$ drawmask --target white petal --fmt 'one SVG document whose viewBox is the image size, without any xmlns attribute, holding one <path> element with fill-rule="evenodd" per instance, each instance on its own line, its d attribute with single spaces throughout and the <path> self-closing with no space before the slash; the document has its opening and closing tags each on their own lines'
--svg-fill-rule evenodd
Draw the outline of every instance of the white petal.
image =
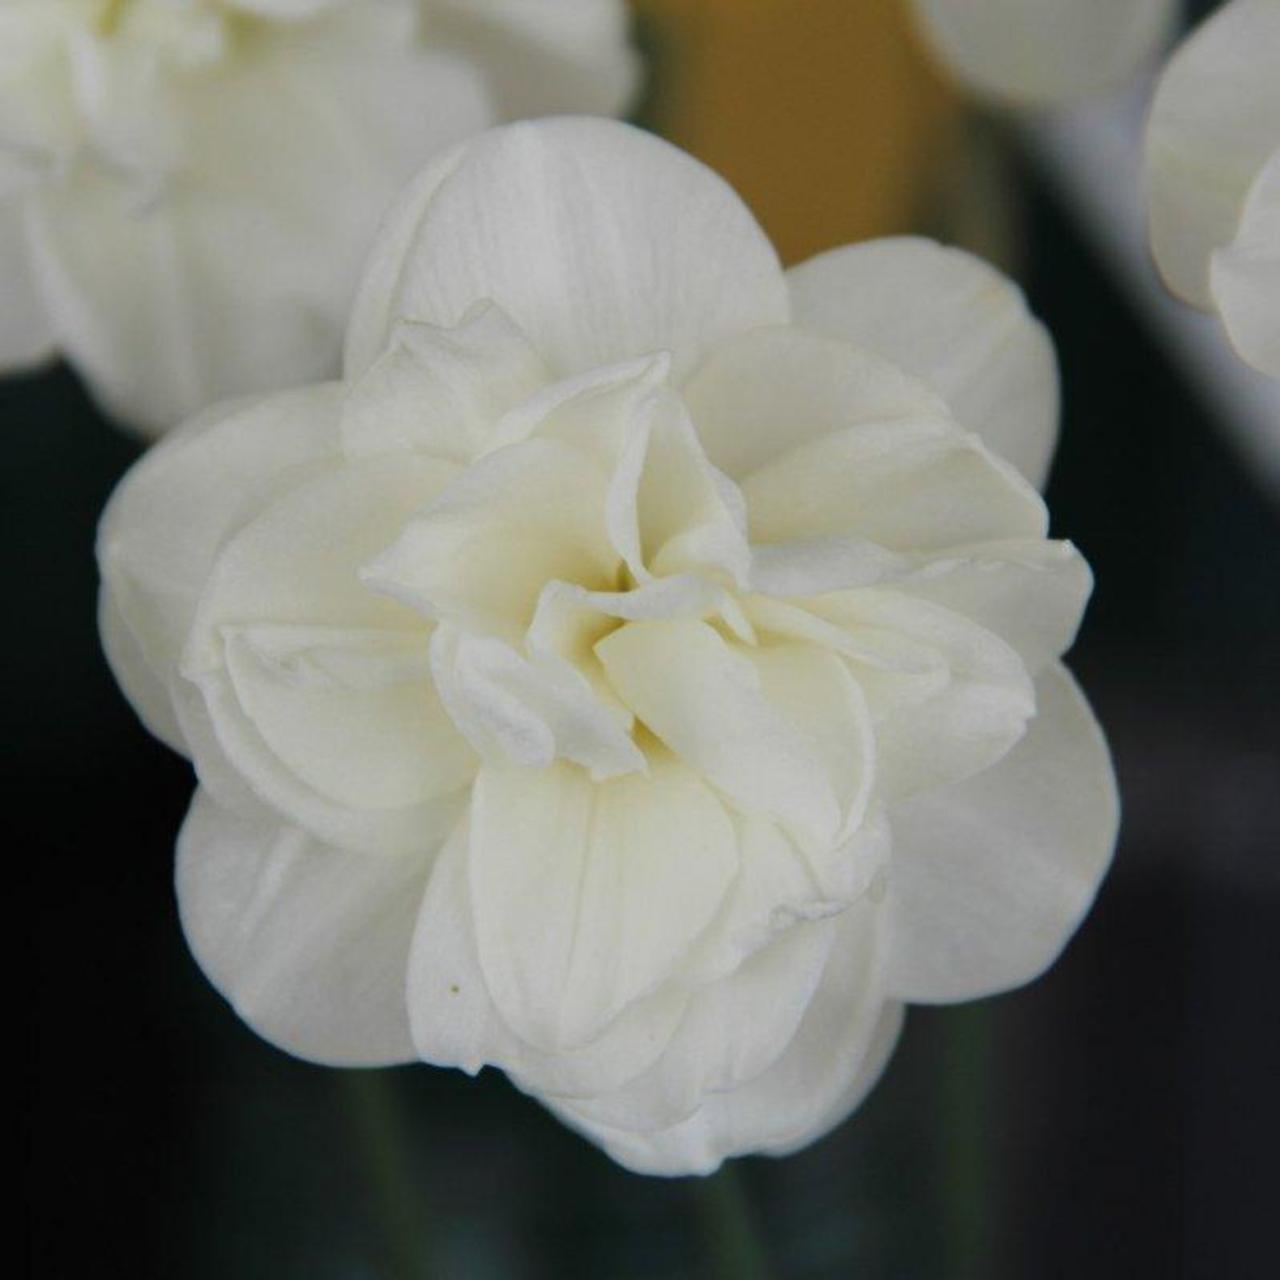
<svg viewBox="0 0 1280 1280">
<path fill-rule="evenodd" d="M 646 768 L 644 758 L 631 739 L 632 717 L 613 700 L 600 700 L 588 679 L 575 665 L 557 655 L 533 651 L 528 657 L 498 639 L 460 632 L 449 624 L 441 624 L 431 641 L 432 668 L 440 694 L 455 724 L 484 758 L 495 763 L 545 767 L 558 757 L 583 765 L 597 781 Z"/>
<path fill-rule="evenodd" d="M 1211 260 L 1211 292 L 1233 343 L 1242 358 L 1262 372 L 1280 378 L 1280 148 L 1271 157 L 1256 180 L 1247 199 L 1236 239 L 1227 247 L 1215 251 Z"/>
<path fill-rule="evenodd" d="M 544 770 L 483 768 L 477 781 L 472 808 L 470 880 L 480 958 L 489 989 L 507 1024 L 524 1039 L 545 1049 L 581 1046 L 594 1039 L 631 1004 L 653 993 L 678 970 L 682 959 L 715 914 L 738 868 L 734 832 L 723 806 L 692 772 L 660 755 L 651 759 L 649 776 L 635 774 L 595 784 L 581 770 L 563 764 Z"/>
<path fill-rule="evenodd" d="M 876 720 L 877 789 L 887 799 L 896 799 L 947 784 L 985 769 L 1004 756 L 1022 735 L 1036 705 L 1031 680 L 1020 657 L 1001 637 L 951 610 L 892 590 L 870 588 L 818 597 L 808 603 L 808 609 L 850 635 L 855 646 L 846 651 L 852 670 Z"/>
<path fill-rule="evenodd" d="M 627 42 L 629 15 L 623 0 L 435 0 L 431 17 L 431 38 L 470 55 L 487 71 L 502 114 L 511 120 L 565 112 L 593 115 L 622 115 L 633 97 L 639 70 L 638 60 Z"/>
<path fill-rule="evenodd" d="M 710 1095 L 726 1093 L 761 1075 L 787 1050 L 823 976 L 839 925 L 835 920 L 794 926 L 750 958 L 732 975 L 697 990 L 665 1052 L 652 1068 L 620 1090 L 598 1096 L 570 1099 L 576 1114 L 597 1124 L 641 1134 L 671 1127 L 689 1118 Z"/>
<path fill-rule="evenodd" d="M 539 389 L 547 379 L 545 367 L 519 330 L 494 306 L 481 304 L 453 330 L 405 320 L 393 332 L 390 348 L 349 388 L 341 422 L 346 454 L 357 457 L 398 449 L 414 450 L 465 463 L 484 451 L 497 424 L 508 411 Z"/>
<path fill-rule="evenodd" d="M 1068 649 L 1073 642 L 1093 586 L 1093 576 L 1087 563 L 1073 545 L 1067 542 L 1020 540 L 973 545 L 943 556 L 923 558 L 913 572 L 904 573 L 893 582 L 893 589 L 915 598 L 937 604 L 972 620 L 1010 645 L 1033 676 Z"/>
<path fill-rule="evenodd" d="M 532 619 L 539 594 L 548 581 L 562 579 L 603 591 L 615 587 L 620 559 L 608 540 L 604 517 L 606 476 L 589 456 L 556 440 L 536 439 L 487 454 L 408 521 L 394 541 L 366 564 L 361 577 L 372 587 L 434 618 L 453 621 L 515 642 Z"/>
<path fill-rule="evenodd" d="M 384 345 L 394 320 L 405 317 L 451 325 L 479 300 L 490 299 L 508 312 L 558 374 L 566 375 L 661 350 L 673 353 L 677 375 L 689 367 L 704 347 L 728 334 L 788 319 L 785 285 L 774 251 L 744 205 L 717 175 L 671 146 L 628 126 L 583 118 L 516 124 L 481 137 L 400 205 L 366 268 L 377 284 L 363 287 L 348 333 L 348 370 L 360 370 Z"/>
<path fill-rule="evenodd" d="M 863 539 L 834 537 L 804 540 L 754 548 L 750 583 L 762 595 L 752 596 L 745 611 L 752 625 L 818 641 L 852 657 L 873 660 L 873 649 L 858 643 L 852 635 L 832 632 L 805 610 L 808 603 L 822 614 L 821 598 L 830 595 L 837 604 L 848 590 L 878 586 L 946 607 L 993 632 L 1014 649 L 1032 675 L 1071 646 L 1094 581 L 1089 567 L 1071 543 L 1032 539 L 978 543 L 939 553 L 893 553 Z"/>
<path fill-rule="evenodd" d="M 1042 487 L 1057 437 L 1059 410 L 1058 370 L 1052 342 L 1043 325 L 1029 312 L 1021 290 L 998 271 L 975 256 L 915 236 L 875 240 L 821 254 L 788 272 L 796 323 L 848 340 L 891 361 L 918 378 L 946 400 L 959 424 L 979 435 L 990 449 L 1015 465 L 1032 484 Z"/>
<path fill-rule="evenodd" d="M 869 424 L 835 432 L 797 449 L 753 473 L 743 483 L 752 542 L 771 543 L 818 538 L 858 538 L 895 551 L 937 551 L 979 541 L 1044 537 L 1048 520 L 1042 501 L 1017 473 L 987 452 L 975 437 L 965 435 L 941 419 L 920 418 Z"/>
<path fill-rule="evenodd" d="M 55 338 L 30 262 L 21 206 L 17 201 L 0 202 L 0 372 L 19 369 L 45 361 L 54 355 Z"/>
<path fill-rule="evenodd" d="M 727 794 L 743 812 L 776 818 L 809 851 L 827 852 L 835 846 L 853 808 L 862 803 L 871 765 L 857 690 L 839 671 L 839 661 L 815 649 L 758 661 L 749 647 L 729 644 L 709 624 L 698 621 L 631 622 L 595 645 L 611 684 L 636 717 L 690 765 Z M 816 706 L 818 690 L 826 707 Z"/>
<path fill-rule="evenodd" d="M 681 1018 L 688 997 L 671 986 L 633 1004 L 595 1040 L 580 1048 L 543 1052 L 519 1038 L 503 1020 L 491 998 L 478 957 L 468 872 L 468 828 L 464 821 L 447 842 L 431 874 L 411 952 L 409 982 L 410 1020 L 417 1052 L 424 1061 L 439 1066 L 457 1066 L 473 1074 L 489 1063 L 515 1074 L 525 1089 L 572 1095 L 592 1095 L 617 1089 L 645 1071 L 663 1051 Z"/>
<path fill-rule="evenodd" d="M 1037 682 L 1038 712 L 1023 742 L 995 767 L 948 790 L 922 795 L 891 814 L 895 844 L 886 901 L 893 923 L 889 990 L 901 999 L 918 1002 L 958 1001 L 1015 987 L 1038 976 L 1057 956 L 1090 906 L 1111 857 L 1118 823 L 1118 801 L 1106 744 L 1087 704 L 1066 671 L 1055 667 Z"/>
<path fill-rule="evenodd" d="M 568 1101 L 543 1099 L 558 1116 L 602 1146 L 615 1160 L 638 1172 L 668 1175 L 711 1173 L 726 1157 L 752 1153 L 786 1154 L 819 1139 L 859 1105 L 886 1065 L 901 1026 L 902 1006 L 884 1003 L 879 914 L 873 904 L 856 904 L 841 917 L 837 937 L 822 980 L 788 1049 L 766 1072 L 733 1090 L 711 1095 L 693 1117 L 671 1128 L 639 1134 L 593 1123 Z"/>
<path fill-rule="evenodd" d="M 398 724 L 382 723 L 379 708 L 388 698 L 374 681 L 361 691 L 350 654 L 325 658 L 346 666 L 349 687 L 314 664 L 305 681 L 263 657 L 264 622 L 295 631 L 276 634 L 322 638 L 315 628 L 385 634 L 383 656 L 373 665 L 386 673 L 386 645 L 401 652 L 416 641 L 425 655 L 429 629 L 418 615 L 362 586 L 358 567 L 393 536 L 409 513 L 447 480 L 452 465 L 416 455 L 348 465 L 297 486 L 234 536 L 223 549 L 203 593 L 183 657 L 183 675 L 198 682 L 218 746 L 257 795 L 324 840 L 354 849 L 420 848 L 422 841 L 440 838 L 457 815 L 457 789 L 469 774 L 470 751 L 442 714 L 428 687 Z M 344 775 L 343 750 L 405 749 L 410 733 L 425 792 L 401 807 L 382 807 L 389 796 L 371 757 L 364 772 L 354 767 L 338 792 L 319 788 Z M 223 764 L 194 746 L 201 778 Z M 352 785 L 366 788 L 364 802 L 353 805 Z M 247 644 L 249 625 L 258 626 L 258 645 Z"/>
<path fill-rule="evenodd" d="M 753 544 L 855 536 L 894 550 L 918 550 L 1002 537 L 1043 535 L 1047 522 L 1042 503 L 1011 467 L 985 452 L 976 438 L 958 430 L 938 396 L 885 360 L 845 341 L 793 329 L 772 329 L 745 335 L 716 348 L 685 385 L 684 396 L 710 461 L 742 484 Z"/>
<path fill-rule="evenodd" d="M 984 94 L 1022 104 L 1047 104 L 1083 96 L 1123 82 L 1163 44 L 1179 12 L 1178 0 L 1017 0 L 914 0 L 921 26 L 940 58 L 971 87 Z"/>
<path fill-rule="evenodd" d="M 862 424 L 948 417 L 944 403 L 919 381 L 877 355 L 851 346 L 847 341 L 785 326 L 742 334 L 717 345 L 690 376 L 682 392 L 702 444 L 713 464 L 738 482 L 781 456 L 838 431 Z"/>
<path fill-rule="evenodd" d="M 189 754 L 173 705 L 167 681 L 150 663 L 139 639 L 122 616 L 116 596 L 104 583 L 99 589 L 97 617 L 100 637 L 108 666 L 137 715 L 147 730 L 177 753 Z"/>
<path fill-rule="evenodd" d="M 103 582 L 102 623 L 107 655 L 116 678 L 147 724 L 176 747 L 167 689 L 174 678 L 201 593 L 223 541 L 265 502 L 322 460 L 336 455 L 340 388 L 334 383 L 247 404 L 218 406 L 195 418 L 150 451 L 130 471 L 110 499 L 99 526 L 97 552 Z"/>
<path fill-rule="evenodd" d="M 380 859 L 341 852 L 261 813 L 249 816 L 225 810 L 201 790 L 196 796 L 178 842 L 177 893 L 183 927 L 195 957 L 210 980 L 257 1033 L 292 1054 L 331 1065 L 380 1065 L 411 1060 L 414 1055 L 409 1033 L 406 986 L 410 942 L 433 850 Z"/>
<path fill-rule="evenodd" d="M 223 628 L 227 670 L 238 704 L 274 755 L 306 785 L 338 803 L 361 809 L 397 809 L 425 804 L 469 784 L 477 766 L 444 710 L 432 682 L 426 636 L 421 633 L 346 629 L 261 623 Z"/>
<path fill-rule="evenodd" d="M 1232 0 L 1213 13 L 1177 50 L 1162 74 L 1150 111 L 1145 145 L 1151 242 L 1156 263 L 1168 287 L 1185 301 L 1206 308 L 1211 305 L 1210 260 L 1213 251 L 1233 242 L 1250 186 L 1280 141 L 1280 6 L 1272 0 Z"/>
</svg>

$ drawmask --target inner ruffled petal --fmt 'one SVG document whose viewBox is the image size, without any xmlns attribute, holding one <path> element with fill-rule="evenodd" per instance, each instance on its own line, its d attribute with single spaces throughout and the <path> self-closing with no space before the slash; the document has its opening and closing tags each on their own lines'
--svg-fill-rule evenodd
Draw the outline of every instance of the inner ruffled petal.
<svg viewBox="0 0 1280 1280">
<path fill-rule="evenodd" d="M 579 450 L 555 440 L 536 439 L 503 448 L 482 458 L 407 523 L 398 539 L 362 571 L 363 582 L 435 618 L 450 621 L 466 629 L 517 642 L 531 621 L 539 595 L 548 580 L 563 579 L 596 590 L 611 590 L 618 584 L 621 562 L 607 535 L 604 519 L 605 474 L 591 457 Z"/>
</svg>

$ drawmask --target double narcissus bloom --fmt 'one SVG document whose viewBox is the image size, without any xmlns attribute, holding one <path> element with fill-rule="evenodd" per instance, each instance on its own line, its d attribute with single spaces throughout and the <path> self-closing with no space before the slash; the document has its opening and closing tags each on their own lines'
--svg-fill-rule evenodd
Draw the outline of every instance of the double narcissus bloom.
<svg viewBox="0 0 1280 1280">
<path fill-rule="evenodd" d="M 1171 291 L 1194 306 L 1218 312 L 1239 355 L 1261 371 L 1280 378 L 1280 0 L 1230 0 L 1184 41 L 1162 74 L 1152 105 L 1145 143 L 1151 241 L 1155 261 Z"/>
<path fill-rule="evenodd" d="M 969 87 L 989 98 L 1027 106 L 1047 105 L 1079 98 L 1120 85 L 1159 50 L 1172 31 L 1181 0 L 913 0 L 922 32 L 941 61 Z"/>
<path fill-rule="evenodd" d="M 0 371 L 63 353 L 77 366 L 104 407 L 129 425 L 155 435 L 216 399 L 328 377 L 338 370 L 342 328 L 363 259 L 380 219 L 403 185 L 438 152 L 507 118 L 563 111 L 612 114 L 624 108 L 636 81 L 623 0 L 0 0 Z"/>
<path fill-rule="evenodd" d="M 1056 369 L 1048 340 L 1014 288 L 981 262 L 922 240 L 887 240 L 831 252 L 786 273 L 749 212 L 717 176 L 666 144 L 621 124 L 567 119 L 494 130 L 437 162 L 405 192 L 374 249 L 347 335 L 345 380 L 209 411 L 164 440 L 123 481 L 101 524 L 102 632 L 115 672 L 148 726 L 193 759 L 201 783 L 179 841 L 177 890 L 188 941 L 212 981 L 261 1035 L 300 1056 L 334 1064 L 494 1065 L 633 1170 L 704 1173 L 734 1153 L 792 1151 L 855 1109 L 891 1054 L 906 1002 L 958 1001 L 1024 983 L 1049 965 L 1086 911 L 1111 855 L 1118 810 L 1107 750 L 1088 706 L 1061 664 L 1090 590 L 1090 572 L 1071 544 L 1047 540 L 1041 479 L 1056 432 Z"/>
</svg>

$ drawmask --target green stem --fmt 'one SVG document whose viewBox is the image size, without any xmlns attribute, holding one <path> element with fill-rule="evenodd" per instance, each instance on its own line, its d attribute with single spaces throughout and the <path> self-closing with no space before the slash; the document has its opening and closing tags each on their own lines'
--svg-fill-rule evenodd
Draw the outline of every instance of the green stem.
<svg viewBox="0 0 1280 1280">
<path fill-rule="evenodd" d="M 410 1126 L 400 1107 L 393 1074 L 385 1070 L 351 1070 L 338 1073 L 345 1104 L 366 1173 L 365 1181 L 380 1232 L 387 1280 L 431 1280 L 432 1270 L 428 1263 L 427 1237 L 423 1199 L 415 1188 L 413 1171 L 404 1137 Z"/>
<path fill-rule="evenodd" d="M 988 1115 L 988 1081 L 991 1064 L 991 1012 L 984 1004 L 976 1003 L 946 1012 L 946 1046 L 942 1084 L 944 1200 L 949 1275 L 958 1280 L 977 1280 L 989 1273 L 991 1235 L 988 1154 L 986 1138 Z"/>
<path fill-rule="evenodd" d="M 769 1280 L 771 1273 L 766 1255 L 754 1222 L 749 1201 L 737 1169 L 727 1164 L 714 1176 L 700 1180 L 696 1185 L 697 1204 L 710 1255 L 709 1276 L 714 1280 Z"/>
</svg>

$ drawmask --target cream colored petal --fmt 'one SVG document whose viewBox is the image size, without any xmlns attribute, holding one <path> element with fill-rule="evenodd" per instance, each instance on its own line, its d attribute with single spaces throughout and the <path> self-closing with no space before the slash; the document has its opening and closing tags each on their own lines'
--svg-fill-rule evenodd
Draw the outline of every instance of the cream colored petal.
<svg viewBox="0 0 1280 1280">
<path fill-rule="evenodd" d="M 1064 669 L 1053 668 L 1037 684 L 1037 713 L 1024 740 L 993 768 L 951 788 L 922 795 L 891 814 L 895 843 L 886 902 L 892 923 L 889 990 L 899 998 L 917 1002 L 949 1002 L 990 994 L 1031 981 L 1053 962 L 1089 908 L 1111 858 L 1119 822 L 1116 785 L 1105 741 L 1084 697 Z"/>
<path fill-rule="evenodd" d="M 451 330 L 405 320 L 394 330 L 389 348 L 348 390 L 342 418 L 343 445 L 348 456 L 361 457 L 394 450 L 411 450 L 466 463 L 488 449 L 499 422 L 509 410 L 535 393 L 547 380 L 547 370 L 522 334 L 496 307 L 482 303 Z"/>
<path fill-rule="evenodd" d="M 595 1040 L 580 1048 L 543 1052 L 521 1039 L 504 1021 L 492 999 L 478 956 L 468 871 L 469 830 L 464 821 L 451 836 L 434 867 L 414 937 L 409 968 L 409 1008 L 415 1047 L 422 1060 L 435 1065 L 459 1067 L 473 1074 L 489 1063 L 513 1074 L 527 1091 L 593 1095 L 618 1089 L 645 1071 L 659 1056 L 679 1023 L 689 997 L 671 986 L 634 1003 Z"/>
<path fill-rule="evenodd" d="M 1280 6 L 1273 0 L 1229 0 L 1183 42 L 1162 73 L 1150 111 L 1145 144 L 1146 175 L 1151 243 L 1156 263 L 1169 289 L 1189 303 L 1206 308 L 1211 307 L 1210 255 L 1234 241 L 1248 190 L 1270 155 L 1280 146 L 1280 78 L 1275 73 L 1280 60 Z"/>
<path fill-rule="evenodd" d="M 715 1095 L 725 1094 L 762 1075 L 789 1048 L 826 968 L 840 922 L 829 920 L 791 926 L 729 976 L 696 991 L 666 1050 L 651 1069 L 618 1091 L 567 1100 L 577 1117 L 639 1135 L 680 1125 Z"/>
<path fill-rule="evenodd" d="M 1280 148 L 1271 157 L 1255 181 L 1246 202 L 1237 237 L 1226 247 L 1215 251 L 1211 259 L 1211 292 L 1231 339 L 1242 358 L 1262 372 L 1280 378 Z"/>
<path fill-rule="evenodd" d="M 797 707 L 776 696 L 767 677 L 774 674 L 767 663 L 758 665 L 748 647 L 728 643 L 708 623 L 693 621 L 631 622 L 595 645 L 611 685 L 637 718 L 693 768 L 732 798 L 740 811 L 771 817 L 782 823 L 807 851 L 828 851 L 836 845 L 854 799 L 847 792 L 848 780 L 838 774 L 837 763 L 859 758 L 857 794 L 872 762 L 863 757 L 856 691 L 830 677 L 819 652 L 811 655 L 815 677 L 830 700 L 824 709 L 842 748 L 829 760 L 828 725 L 806 722 L 813 716 L 812 687 L 804 689 Z M 788 670 L 776 672 L 779 685 L 795 674 L 796 661 L 789 655 L 780 661 Z"/>
<path fill-rule="evenodd" d="M 1059 411 L 1059 376 L 1052 342 L 1043 325 L 1029 312 L 1021 290 L 997 270 L 970 254 L 915 236 L 870 241 L 821 254 L 788 272 L 796 323 L 842 338 L 886 358 L 925 383 L 947 402 L 959 424 L 979 435 L 990 450 L 1014 464 L 1032 484 L 1042 487 L 1057 438 Z"/>
<path fill-rule="evenodd" d="M 525 1040 L 545 1050 L 581 1047 L 598 1038 L 630 1005 L 651 995 L 680 972 L 681 961 L 715 915 L 738 868 L 733 827 L 722 804 L 693 772 L 662 754 L 653 755 L 649 771 L 595 784 L 577 767 L 559 764 L 543 770 L 484 767 L 476 783 L 471 813 L 470 886 L 480 960 L 490 992 L 505 1022 Z"/>
<path fill-rule="evenodd" d="M 852 346 L 844 339 L 790 327 L 774 327 L 736 335 L 712 348 L 681 389 L 700 439 L 712 463 L 738 482 L 775 460 L 835 432 L 859 426 L 928 418 L 947 419 L 947 410 L 937 394 L 878 355 Z"/>
<path fill-rule="evenodd" d="M 975 542 L 1044 536 L 1048 513 L 1035 491 L 1008 465 L 991 455 L 976 437 L 965 434 L 941 418 L 915 418 L 853 427 L 821 437 L 760 468 L 742 482 L 752 542 L 769 544 L 817 538 L 856 538 L 899 552 L 935 552 Z"/>
<path fill-rule="evenodd" d="M 137 462 L 114 492 L 98 527 L 97 554 L 102 581 L 101 622 L 108 659 L 121 686 L 150 728 L 179 750 L 168 690 L 174 681 L 201 594 L 222 544 L 265 503 L 338 454 L 337 420 L 341 389 L 330 384 L 247 404 L 217 406 L 189 422 Z"/>
<path fill-rule="evenodd" d="M 183 674 L 199 686 L 215 744 L 193 743 L 202 779 L 229 763 L 255 794 L 325 841 L 369 852 L 420 847 L 423 840 L 442 838 L 458 812 L 460 788 L 470 773 L 470 751 L 434 703 L 429 687 L 404 723 L 381 723 L 378 700 L 396 702 L 377 683 L 404 681 L 414 667 L 412 660 L 388 662 L 389 653 L 411 654 L 415 640 L 425 658 L 429 630 L 418 614 L 361 586 L 358 567 L 398 531 L 409 512 L 443 484 L 452 470 L 448 463 L 416 457 L 385 458 L 330 471 L 290 491 L 226 543 L 204 590 L 183 658 Z M 399 750 L 406 745 L 401 731 L 412 733 L 424 791 L 388 808 L 390 778 L 381 782 L 366 771 L 361 803 L 350 791 L 362 772 L 353 762 L 344 772 L 343 741 L 353 750 Z M 381 655 L 370 664 L 349 653 L 325 652 L 324 633 L 378 632 Z M 277 651 L 282 637 L 304 638 L 311 637 L 283 660 Z"/>
<path fill-rule="evenodd" d="M 732 1090 L 710 1095 L 694 1116 L 672 1127 L 639 1134 L 599 1124 L 578 1112 L 571 1101 L 543 1098 L 557 1116 L 600 1145 L 618 1162 L 638 1172 L 670 1176 L 712 1173 L 726 1157 L 753 1153 L 786 1154 L 816 1141 L 855 1110 L 878 1079 L 894 1047 L 902 1021 L 902 1006 L 884 999 L 880 912 L 871 904 L 859 904 L 840 917 L 840 927 L 822 979 L 786 1052 L 764 1073 Z"/>
<path fill-rule="evenodd" d="M 370 587 L 424 613 L 515 642 L 532 620 L 539 594 L 547 582 L 558 578 L 597 590 L 615 587 L 621 560 L 608 539 L 604 514 L 607 477 L 588 455 L 554 440 L 536 439 L 488 454 L 412 517 L 385 550 L 369 557 L 361 576 Z"/>
<path fill-rule="evenodd" d="M 178 842 L 177 893 L 183 928 L 194 956 L 210 980 L 257 1033 L 286 1051 L 315 1062 L 343 1066 L 383 1065 L 413 1060 L 406 991 L 410 944 L 434 849 L 426 848 L 407 856 L 368 859 L 329 847 L 261 811 L 247 815 L 226 810 L 201 790 L 196 796 Z"/>
<path fill-rule="evenodd" d="M 1044 105 L 1085 96 L 1122 83 L 1161 47 L 1179 13 L 1177 0 L 1017 0 L 914 0 L 920 28 L 942 62 L 972 89 L 993 98 L 1022 105 Z"/>
<path fill-rule="evenodd" d="M 432 674 L 452 720 L 482 757 L 494 763 L 543 768 L 560 758 L 582 765 L 596 782 L 646 768 L 644 757 L 631 738 L 632 717 L 613 699 L 599 698 L 589 678 L 572 662 L 556 654 L 534 650 L 527 655 L 493 637 L 466 634 L 446 623 L 438 627 L 431 644 Z"/>
<path fill-rule="evenodd" d="M 25 368 L 51 359 L 55 351 L 55 337 L 32 267 L 23 219 L 22 206 L 16 198 L 5 202 L 0 191 L 0 373 Z"/>
<path fill-rule="evenodd" d="M 223 628 L 227 672 L 239 706 L 273 754 L 307 786 L 341 804 L 360 809 L 391 810 L 423 805 L 469 784 L 477 762 L 461 740 L 433 685 L 425 634 L 261 623 Z"/>
<path fill-rule="evenodd" d="M 1001 637 L 951 610 L 895 591 L 874 588 L 820 597 L 810 602 L 808 608 L 849 635 L 857 647 L 847 651 L 850 667 L 876 721 L 877 791 L 887 801 L 927 791 L 984 770 L 1004 756 L 1021 737 L 1036 707 L 1031 679 L 1020 657 Z"/>
<path fill-rule="evenodd" d="M 348 371 L 357 373 L 382 349 L 397 318 L 453 324 L 480 299 L 492 300 L 509 314 L 558 374 L 567 375 L 659 351 L 671 351 L 677 375 L 689 368 L 706 346 L 729 334 L 788 319 L 789 303 L 776 254 L 744 205 L 723 181 L 690 157 L 650 135 L 620 124 L 590 119 L 557 119 L 496 129 L 471 144 L 400 203 L 366 266 L 372 283 L 363 287 L 348 332 Z"/>
</svg>

